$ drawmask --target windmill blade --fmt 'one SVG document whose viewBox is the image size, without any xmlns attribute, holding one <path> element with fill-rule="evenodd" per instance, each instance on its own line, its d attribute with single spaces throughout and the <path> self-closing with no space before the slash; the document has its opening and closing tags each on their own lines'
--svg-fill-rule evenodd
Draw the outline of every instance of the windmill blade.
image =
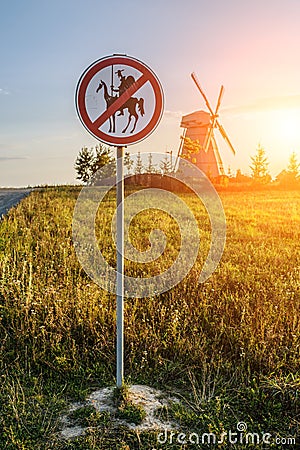
<svg viewBox="0 0 300 450">
<path fill-rule="evenodd" d="M 207 154 L 209 147 L 210 143 L 213 136 L 213 132 L 214 124 L 213 122 L 208 126 L 208 130 L 203 144 L 203 149 Z"/>
<path fill-rule="evenodd" d="M 218 99 L 216 108 L 215 112 L 215 116 L 217 116 L 217 115 L 221 102 L 224 92 L 224 87 L 225 86 L 221 85 L 220 91 Z"/>
<path fill-rule="evenodd" d="M 181 137 L 179 148 L 177 154 L 175 161 L 174 167 L 174 171 L 176 171 L 176 166 L 177 168 L 178 161 L 182 153 L 183 145 L 184 145 L 184 141 L 187 129 L 188 128 L 185 128 L 182 136 Z"/>
<path fill-rule="evenodd" d="M 214 114 L 212 109 L 204 92 L 201 87 L 198 79 L 194 71 L 191 75 L 192 78 L 197 87 L 205 101 L 207 107 L 212 117 L 214 117 Z M 210 124 L 209 124 L 207 133 L 203 144 L 203 148 L 206 153 L 208 150 L 213 130 L 214 124 L 212 123 Z"/>
<path fill-rule="evenodd" d="M 213 136 L 212 141 L 212 143 L 216 157 L 217 162 L 221 175 L 225 175 L 225 173 L 223 163 L 221 157 L 215 138 Z"/>
<path fill-rule="evenodd" d="M 204 149 L 207 153 L 210 141 L 213 135 L 213 127 L 217 126 L 222 136 L 227 143 L 234 155 L 236 154 L 235 150 L 228 137 L 222 125 L 218 122 L 217 117 L 217 113 L 220 106 L 221 101 L 224 91 L 223 84 L 221 87 L 217 104 L 216 110 L 215 114 L 213 111 L 206 96 L 201 87 L 198 79 L 194 71 L 191 75 L 192 78 L 197 87 L 205 101 L 207 107 L 212 117 L 212 123 L 209 130 L 205 140 L 205 144 Z"/>
<path fill-rule="evenodd" d="M 214 115 L 214 113 L 210 105 L 206 96 L 201 87 L 197 77 L 195 73 L 193 72 L 191 75 L 191 76 L 197 87 L 204 99 L 207 107 L 212 115 Z"/>
<path fill-rule="evenodd" d="M 219 129 L 220 132 L 222 136 L 227 143 L 234 155 L 236 154 L 235 150 L 229 139 L 229 138 L 226 133 L 222 125 L 216 120 L 216 124 Z"/>
<path fill-rule="evenodd" d="M 222 84 L 221 86 L 215 111 L 211 118 L 211 122 L 210 127 L 207 133 L 204 143 L 203 147 L 205 152 L 207 153 L 209 148 L 210 142 L 213 136 L 213 129 L 215 128 L 216 124 L 216 120 L 218 116 L 218 112 L 221 102 L 222 97 L 224 92 L 224 88 Z"/>
</svg>

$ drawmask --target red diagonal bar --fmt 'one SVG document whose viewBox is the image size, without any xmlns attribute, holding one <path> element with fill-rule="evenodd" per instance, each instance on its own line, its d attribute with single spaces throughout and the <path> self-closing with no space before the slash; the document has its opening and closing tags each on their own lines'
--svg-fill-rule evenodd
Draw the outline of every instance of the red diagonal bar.
<svg viewBox="0 0 300 450">
<path fill-rule="evenodd" d="M 93 122 L 93 126 L 97 129 L 110 117 L 124 105 L 129 98 L 131 98 L 133 94 L 145 84 L 149 79 L 144 73 L 141 77 L 133 83 L 121 96 L 117 98 L 111 106 L 107 109 Z"/>
</svg>

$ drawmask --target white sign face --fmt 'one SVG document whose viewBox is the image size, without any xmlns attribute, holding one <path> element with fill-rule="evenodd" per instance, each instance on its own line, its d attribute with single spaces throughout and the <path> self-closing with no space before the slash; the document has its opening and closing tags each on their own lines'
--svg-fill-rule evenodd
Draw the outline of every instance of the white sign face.
<svg viewBox="0 0 300 450">
<path fill-rule="evenodd" d="M 83 74 L 78 83 L 76 91 L 76 106 L 79 117 L 86 129 L 95 137 L 105 143 L 120 146 L 136 143 L 147 137 L 155 128 L 161 119 L 163 108 L 163 92 L 159 81 L 156 76 L 145 64 L 131 57 L 117 55 L 104 58 L 93 63 Z"/>
</svg>

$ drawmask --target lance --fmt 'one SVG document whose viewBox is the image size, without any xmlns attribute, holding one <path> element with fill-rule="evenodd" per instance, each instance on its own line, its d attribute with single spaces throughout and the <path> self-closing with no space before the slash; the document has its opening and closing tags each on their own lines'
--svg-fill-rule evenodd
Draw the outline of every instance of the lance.
<svg viewBox="0 0 300 450">
<path fill-rule="evenodd" d="M 112 67 L 111 72 L 111 96 L 113 96 L 114 88 L 114 83 L 113 85 L 114 77 L 113 73 L 114 67 L 112 64 L 111 69 Z"/>
</svg>

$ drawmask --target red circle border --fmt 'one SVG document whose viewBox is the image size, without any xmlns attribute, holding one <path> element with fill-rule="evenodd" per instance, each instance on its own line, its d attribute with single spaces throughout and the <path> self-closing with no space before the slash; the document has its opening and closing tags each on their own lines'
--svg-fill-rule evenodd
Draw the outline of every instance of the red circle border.
<svg viewBox="0 0 300 450">
<path fill-rule="evenodd" d="M 89 133 L 101 141 L 107 144 L 118 146 L 128 145 L 140 142 L 152 133 L 158 124 L 162 116 L 163 110 L 163 91 L 159 80 L 149 67 L 137 59 L 123 55 L 112 55 L 96 61 L 89 66 L 81 76 L 77 85 L 75 98 L 77 113 L 82 123 Z M 94 127 L 92 122 L 89 117 L 86 109 L 85 100 L 85 96 L 87 88 L 92 78 L 101 70 L 112 65 L 122 65 L 120 64 L 129 66 L 138 70 L 147 77 L 150 82 L 154 92 L 155 98 L 155 107 L 153 115 L 150 121 L 145 128 L 137 133 L 130 136 L 112 136 L 105 133 Z"/>
</svg>

